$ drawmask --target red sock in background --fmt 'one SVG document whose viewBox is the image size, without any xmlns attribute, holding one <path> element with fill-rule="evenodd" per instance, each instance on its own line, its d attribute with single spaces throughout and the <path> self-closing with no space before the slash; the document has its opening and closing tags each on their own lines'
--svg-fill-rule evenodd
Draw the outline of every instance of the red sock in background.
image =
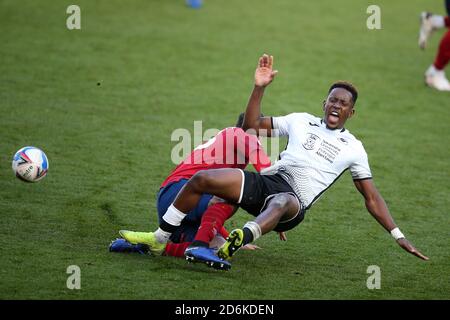
<svg viewBox="0 0 450 320">
<path fill-rule="evenodd" d="M 447 31 L 441 40 L 438 51 L 438 53 L 434 62 L 434 64 L 435 68 L 439 70 L 443 70 L 450 60 L 450 31 Z M 448 18 L 447 16 L 446 23 L 447 23 Z"/>
<path fill-rule="evenodd" d="M 184 257 L 184 253 L 186 249 L 191 243 L 192 242 L 183 242 L 181 243 L 167 243 L 165 250 L 163 254 L 163 255 L 177 257 Z"/>
<path fill-rule="evenodd" d="M 224 223 L 228 218 L 232 216 L 234 209 L 234 207 L 228 204 L 222 203 L 218 203 L 209 207 L 205 212 L 202 217 L 201 224 L 199 229 L 195 237 L 195 240 L 204 242 L 209 243 L 214 237 L 222 228 Z"/>
</svg>

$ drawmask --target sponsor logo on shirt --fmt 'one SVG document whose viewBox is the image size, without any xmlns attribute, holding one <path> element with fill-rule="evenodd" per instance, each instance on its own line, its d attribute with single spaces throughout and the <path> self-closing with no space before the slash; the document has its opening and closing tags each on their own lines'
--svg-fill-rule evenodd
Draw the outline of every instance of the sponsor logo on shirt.
<svg viewBox="0 0 450 320">
<path fill-rule="evenodd" d="M 339 154 L 341 150 L 340 148 L 329 142 L 325 140 L 323 140 L 320 144 L 319 148 L 316 153 L 319 156 L 323 158 L 330 163 L 333 163 L 336 158 Z"/>
</svg>

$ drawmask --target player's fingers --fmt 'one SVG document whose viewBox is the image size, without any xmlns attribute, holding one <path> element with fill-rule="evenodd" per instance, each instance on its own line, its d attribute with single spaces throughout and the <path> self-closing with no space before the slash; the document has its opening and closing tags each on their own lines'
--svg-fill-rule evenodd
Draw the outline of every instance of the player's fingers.
<svg viewBox="0 0 450 320">
<path fill-rule="evenodd" d="M 253 244 L 251 244 L 250 243 L 245 245 L 241 248 L 243 249 L 250 250 L 257 250 L 262 249 L 258 246 Z"/>
<path fill-rule="evenodd" d="M 429 260 L 429 258 L 428 257 L 424 255 L 412 245 L 408 243 L 408 244 L 405 249 L 411 253 L 412 254 L 424 260 Z"/>
<path fill-rule="evenodd" d="M 266 67 L 268 66 L 268 56 L 267 54 L 263 54 L 263 66 Z"/>
<path fill-rule="evenodd" d="M 427 261 L 428 260 L 430 259 L 428 257 L 424 255 L 420 252 L 418 250 L 414 250 L 413 253 L 413 254 L 422 259 Z"/>
<path fill-rule="evenodd" d="M 259 67 L 263 67 L 263 57 L 260 57 L 259 60 L 259 64 L 258 62 Z"/>
<path fill-rule="evenodd" d="M 273 72 L 272 70 L 271 77 L 273 78 L 278 74 L 278 70 L 274 70 Z"/>
<path fill-rule="evenodd" d="M 273 64 L 273 58 L 272 54 L 269 58 L 269 60 L 268 65 L 269 63 L 268 67 L 271 68 L 272 68 Z"/>
</svg>

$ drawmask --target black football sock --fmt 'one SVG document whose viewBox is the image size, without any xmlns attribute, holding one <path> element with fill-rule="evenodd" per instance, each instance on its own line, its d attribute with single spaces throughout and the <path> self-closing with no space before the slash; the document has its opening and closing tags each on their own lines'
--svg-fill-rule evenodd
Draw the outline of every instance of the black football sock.
<svg viewBox="0 0 450 320">
<path fill-rule="evenodd" d="M 196 247 L 204 247 L 208 248 L 209 247 L 208 243 L 205 242 L 200 240 L 194 240 L 189 246 L 189 248 Z"/>
<path fill-rule="evenodd" d="M 174 233 L 178 228 L 178 226 L 175 226 L 170 224 L 163 219 L 162 218 L 159 227 L 162 230 L 166 232 Z"/>
<path fill-rule="evenodd" d="M 244 236 L 243 239 L 243 245 L 245 245 L 252 242 L 254 239 L 253 233 L 252 232 L 249 228 L 245 227 L 243 229 Z"/>
</svg>

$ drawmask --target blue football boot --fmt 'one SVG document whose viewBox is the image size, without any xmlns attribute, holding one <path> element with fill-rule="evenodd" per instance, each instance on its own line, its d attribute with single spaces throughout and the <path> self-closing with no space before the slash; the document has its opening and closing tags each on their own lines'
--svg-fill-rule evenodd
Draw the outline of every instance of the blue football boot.
<svg viewBox="0 0 450 320">
<path fill-rule="evenodd" d="M 200 262 L 204 263 L 210 267 L 217 269 L 224 270 L 230 270 L 231 266 L 230 262 L 221 259 L 215 254 L 215 250 L 207 247 L 197 246 L 192 246 L 194 247 L 189 247 L 185 250 L 184 254 L 188 262 Z"/>
<path fill-rule="evenodd" d="M 119 238 L 113 241 L 112 241 L 109 247 L 109 251 L 111 252 L 132 253 L 147 254 L 149 253 L 149 249 L 147 245 L 143 244 L 132 244 L 125 240 L 126 239 Z"/>
</svg>

